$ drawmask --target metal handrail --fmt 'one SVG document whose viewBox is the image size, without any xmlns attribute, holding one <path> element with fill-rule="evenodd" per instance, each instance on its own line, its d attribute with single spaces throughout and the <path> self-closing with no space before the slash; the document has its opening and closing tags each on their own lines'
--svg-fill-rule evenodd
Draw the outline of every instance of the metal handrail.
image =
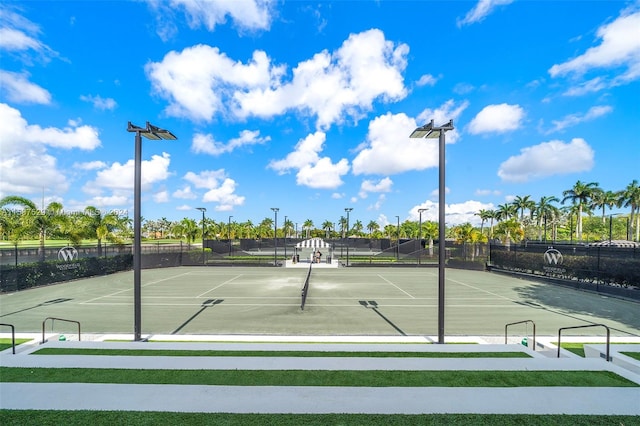
<svg viewBox="0 0 640 426">
<path fill-rule="evenodd" d="M 526 320 L 517 322 L 510 323 L 505 325 L 505 344 L 507 344 L 507 332 L 508 326 L 513 325 L 527 323 L 531 323 L 533 326 L 533 351 L 535 351 L 536 345 L 536 326 L 534 321 L 530 320 Z"/>
<path fill-rule="evenodd" d="M 47 320 L 51 319 L 53 325 L 53 321 L 57 320 L 66 322 L 75 323 L 78 325 L 78 338 L 79 342 L 81 340 L 80 335 L 81 326 L 79 321 L 70 320 L 66 319 L 51 317 L 46 317 L 42 324 L 42 339 L 41 344 L 43 344 L 46 342 L 45 337 L 45 324 Z"/>
<path fill-rule="evenodd" d="M 561 334 L 562 330 L 575 329 L 593 327 L 600 326 L 606 328 L 606 361 L 611 361 L 610 356 L 610 328 L 603 324 L 592 324 L 590 325 L 586 325 L 560 328 L 558 332 L 558 343 L 557 358 L 560 358 L 561 340 Z"/>
<path fill-rule="evenodd" d="M 7 326 L 11 328 L 12 340 L 12 351 L 15 356 L 16 351 L 15 350 L 15 327 L 11 324 L 0 323 L 0 326 Z"/>
</svg>

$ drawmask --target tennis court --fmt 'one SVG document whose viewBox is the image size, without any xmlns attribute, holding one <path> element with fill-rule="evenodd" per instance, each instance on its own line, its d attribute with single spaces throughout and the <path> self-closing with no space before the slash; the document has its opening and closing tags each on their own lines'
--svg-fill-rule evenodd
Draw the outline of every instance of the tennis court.
<svg viewBox="0 0 640 426">
<path fill-rule="evenodd" d="M 434 268 L 357 267 L 332 269 L 313 269 L 305 309 L 301 311 L 301 290 L 307 275 L 307 269 L 261 267 L 179 267 L 142 270 L 142 334 L 242 334 L 275 335 L 376 335 L 387 336 L 418 335 L 437 336 L 438 288 L 438 271 Z M 610 327 L 612 336 L 640 336 L 640 303 L 576 290 L 555 285 L 518 279 L 499 273 L 446 269 L 445 334 L 449 336 L 503 336 L 505 324 L 525 320 L 534 320 L 539 335 L 557 335 L 559 328 L 592 324 L 604 324 Z M 133 271 L 48 286 L 0 296 L 0 322 L 13 324 L 18 332 L 40 332 L 44 318 L 51 317 L 80 321 L 83 333 L 133 333 Z M 55 331 L 74 332 L 74 325 L 56 321 Z M 604 329 L 579 329 L 573 334 L 602 335 Z M 527 330 L 523 325 L 512 330 L 523 333 Z"/>
</svg>

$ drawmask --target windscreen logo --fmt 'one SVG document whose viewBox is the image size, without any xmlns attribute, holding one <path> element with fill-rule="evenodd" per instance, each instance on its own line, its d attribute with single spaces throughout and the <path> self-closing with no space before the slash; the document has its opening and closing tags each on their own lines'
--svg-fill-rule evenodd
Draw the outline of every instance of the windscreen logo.
<svg viewBox="0 0 640 426">
<path fill-rule="evenodd" d="M 79 258 L 77 250 L 73 247 L 68 246 L 61 248 L 58 252 L 58 260 L 62 262 L 67 262 L 60 264 L 56 265 L 57 269 L 61 270 L 65 270 L 76 269 L 80 268 L 80 262 L 72 262 L 75 260 L 77 261 Z"/>
<path fill-rule="evenodd" d="M 58 252 L 58 260 L 63 261 L 69 262 L 75 259 L 78 259 L 78 254 L 77 250 L 73 247 L 68 246 L 61 248 Z"/>
<path fill-rule="evenodd" d="M 547 264 L 555 266 L 560 265 L 562 265 L 563 261 L 563 256 L 559 250 L 555 249 L 549 249 L 544 253 L 544 257 Z"/>
</svg>

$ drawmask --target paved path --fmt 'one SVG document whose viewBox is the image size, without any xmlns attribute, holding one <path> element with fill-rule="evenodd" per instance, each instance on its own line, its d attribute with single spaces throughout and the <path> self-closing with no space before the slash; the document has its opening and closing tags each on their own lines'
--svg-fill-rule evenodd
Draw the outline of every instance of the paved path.
<svg viewBox="0 0 640 426">
<path fill-rule="evenodd" d="M 314 413 L 427 414 L 431 413 L 640 415 L 640 387 L 591 388 L 569 387 L 518 387 L 502 388 L 404 387 L 252 386 L 156 385 L 71 383 L 0 383 L 0 409 L 82 410 L 114 410 L 247 413 Z M 23 345 L 16 356 L 5 350 L 0 356 L 0 365 L 7 367 L 173 369 L 233 369 L 420 370 L 598 370 L 611 371 L 640 384 L 640 375 L 598 357 L 585 359 L 567 354 L 561 359 L 547 357 L 540 351 L 534 352 L 520 345 L 430 345 L 411 343 L 256 343 L 216 343 L 70 342 L 51 341 L 43 345 Z M 30 355 L 31 351 L 44 347 L 73 347 L 109 348 L 231 350 L 418 351 L 527 351 L 533 358 L 496 359 L 428 358 L 363 358 L 341 357 L 307 358 L 285 357 L 231 357 L 95 356 Z"/>
</svg>

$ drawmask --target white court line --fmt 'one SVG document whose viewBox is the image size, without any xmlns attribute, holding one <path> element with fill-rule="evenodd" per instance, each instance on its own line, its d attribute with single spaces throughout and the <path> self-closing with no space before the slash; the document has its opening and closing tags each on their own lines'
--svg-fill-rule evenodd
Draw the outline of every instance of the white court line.
<svg viewBox="0 0 640 426">
<path fill-rule="evenodd" d="M 195 297 L 202 297 L 206 294 L 219 288 L 239 278 L 245 274 L 241 274 L 234 277 L 207 291 Z"/>
<path fill-rule="evenodd" d="M 124 289 L 110 294 L 97 297 L 86 301 L 80 302 L 77 304 L 87 304 L 99 299 L 111 297 L 124 292 L 129 292 L 133 290 L 133 288 L 127 288 L 129 289 Z M 165 281 L 185 275 L 187 275 L 190 273 L 181 273 L 183 274 L 179 274 L 172 277 L 165 278 L 150 282 L 143 285 L 141 285 L 141 287 L 145 287 L 152 284 L 155 284 L 160 282 Z"/>
<path fill-rule="evenodd" d="M 492 295 L 499 298 L 507 300 L 511 302 L 518 302 L 518 300 L 514 299 L 501 295 L 482 289 L 453 279 L 448 278 L 444 277 L 448 280 L 473 289 Z"/>
<path fill-rule="evenodd" d="M 409 293 L 399 287 L 387 279 L 382 276 L 381 274 L 376 275 L 388 283 L 395 287 L 402 292 L 408 295 L 410 298 L 415 299 L 415 297 Z"/>
</svg>

